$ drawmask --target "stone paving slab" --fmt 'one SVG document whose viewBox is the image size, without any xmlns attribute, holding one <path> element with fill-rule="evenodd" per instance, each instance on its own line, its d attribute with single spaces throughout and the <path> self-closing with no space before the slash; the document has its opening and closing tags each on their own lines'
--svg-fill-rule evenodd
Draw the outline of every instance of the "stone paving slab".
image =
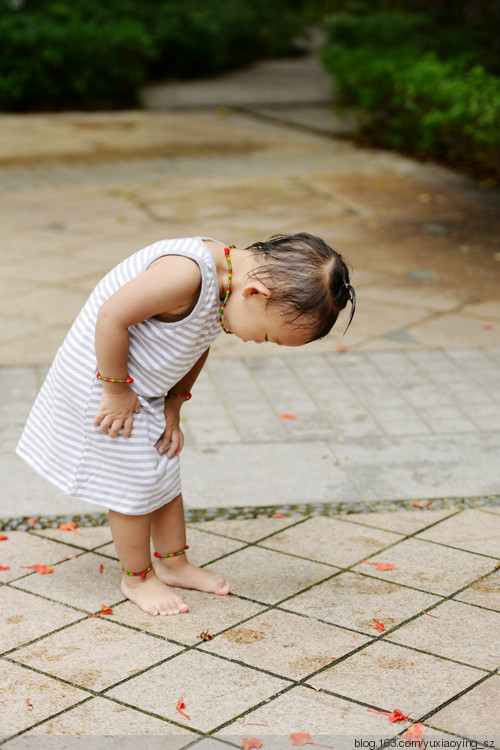
<svg viewBox="0 0 500 750">
<path fill-rule="evenodd" d="M 254 507 L 288 503 L 333 502 L 381 503 L 407 499 L 500 495 L 500 484 L 496 467 L 499 447 L 498 428 L 500 421 L 500 364 L 498 347 L 386 352 L 343 352 L 227 359 L 224 366 L 225 378 L 221 385 L 219 358 L 210 359 L 196 386 L 195 397 L 184 410 L 183 425 L 186 437 L 182 466 L 186 505 L 192 508 Z M 12 452 L 47 368 L 0 368 L 0 377 L 4 398 L 0 405 L 0 468 L 4 478 L 1 517 L 98 512 L 100 507 L 69 499 L 37 477 Z M 218 479 L 222 473 L 226 477 L 223 486 Z M 245 400 L 240 398 L 244 382 Z M 282 418 L 283 413 L 297 418 Z"/>
<path fill-rule="evenodd" d="M 415 722 L 423 721 L 424 738 L 489 739 L 499 748 L 498 725 L 492 718 L 498 666 L 497 613 L 486 602 L 464 603 L 452 597 L 477 592 L 494 567 L 495 559 L 478 553 L 457 550 L 470 564 L 440 565 L 440 593 L 424 593 L 414 557 L 394 552 L 418 543 L 421 561 L 429 561 L 432 550 L 448 555 L 451 532 L 467 529 L 470 537 L 481 538 L 481 524 L 470 527 L 467 509 L 442 517 L 431 511 L 413 509 L 408 532 L 378 532 L 377 543 L 384 546 L 372 558 L 395 562 L 397 568 L 380 574 L 361 560 L 370 548 L 370 539 L 338 567 L 299 558 L 317 543 L 319 550 L 350 534 L 353 527 L 368 534 L 373 533 L 360 514 L 355 525 L 344 517 L 325 519 L 292 516 L 282 519 L 210 522 L 188 526 L 196 547 L 207 537 L 242 545 L 241 552 L 229 547 L 211 567 L 226 572 L 233 584 L 233 596 L 222 598 L 196 592 L 185 592 L 191 612 L 173 618 L 149 617 L 121 597 L 118 571 L 101 555 L 111 579 L 104 585 L 97 561 L 105 537 L 89 527 L 48 540 L 45 531 L 9 532 L 9 540 L 0 542 L 1 564 L 18 567 L 20 549 L 24 560 L 41 559 L 49 540 L 54 573 L 42 576 L 30 571 L 21 579 L 0 571 L 1 623 L 0 670 L 5 688 L 0 695 L 0 740 L 5 748 L 72 748 L 78 734 L 92 748 L 97 730 L 110 746 L 129 737 L 148 736 L 148 748 L 161 739 L 160 747 L 216 747 L 241 746 L 243 736 L 261 738 L 264 747 L 289 748 L 292 733 L 308 732 L 313 742 L 351 749 L 359 738 L 397 738 Z M 68 599 L 64 569 L 81 561 L 86 571 Z M 411 719 L 392 725 L 382 713 L 397 708 Z M 438 541 L 412 539 L 418 526 L 421 535 L 442 530 Z M 79 555 L 68 561 L 66 537 L 74 538 Z M 283 547 L 283 533 L 301 532 L 291 548 Z M 112 607 L 113 613 L 93 618 L 103 603 Z M 486 518 L 497 516 L 486 509 L 473 512 Z M 181 696 L 186 707 L 181 714 L 175 708 Z M 495 597 L 496 585 L 483 588 Z M 44 585 L 25 588 L 28 580 Z M 374 627 L 377 622 L 385 626 L 382 632 Z M 206 642 L 203 632 L 214 637 Z"/>
</svg>

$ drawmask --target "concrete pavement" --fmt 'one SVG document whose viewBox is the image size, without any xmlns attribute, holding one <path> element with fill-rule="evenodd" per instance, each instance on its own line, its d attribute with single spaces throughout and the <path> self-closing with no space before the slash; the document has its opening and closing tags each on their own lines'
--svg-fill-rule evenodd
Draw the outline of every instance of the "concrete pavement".
<svg viewBox="0 0 500 750">
<path fill-rule="evenodd" d="M 500 614 L 499 420 L 500 414 L 500 217 L 497 194 L 454 173 L 393 154 L 358 148 L 340 137 L 353 126 L 352 116 L 334 114 L 329 101 L 329 82 L 312 58 L 267 63 L 205 83 L 171 84 L 146 90 L 144 112 L 0 116 L 1 417 L 0 451 L 2 535 L 0 546 L 1 647 L 0 742 L 10 748 L 128 747 L 222 749 L 253 736 L 275 749 L 309 740 L 339 748 L 396 738 L 415 722 L 423 724 L 423 738 L 441 743 L 490 740 L 500 747 L 497 717 Z M 36 478 L 12 453 L 19 431 L 54 353 L 94 283 L 122 257 L 161 237 L 201 234 L 244 245 L 273 233 L 303 231 L 315 232 L 340 248 L 352 265 L 359 310 L 345 338 L 341 326 L 326 339 L 299 350 L 245 344 L 221 335 L 186 407 L 183 470 L 191 560 L 227 574 L 235 596 L 223 599 L 186 591 L 190 614 L 166 619 L 143 616 L 118 593 L 119 565 L 101 509 L 67 499 Z M 397 709 L 410 719 L 398 723 L 379 713 Z M 49 576 L 19 566 L 52 565 Z M 77 533 L 57 529 L 67 520 L 77 521 Z M 104 604 L 114 611 L 95 618 Z M 377 561 L 394 566 L 379 572 Z"/>
</svg>

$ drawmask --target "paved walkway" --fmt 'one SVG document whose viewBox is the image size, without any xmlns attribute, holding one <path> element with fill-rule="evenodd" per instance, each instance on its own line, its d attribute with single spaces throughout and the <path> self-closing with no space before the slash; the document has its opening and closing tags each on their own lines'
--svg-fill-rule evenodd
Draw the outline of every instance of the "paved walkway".
<svg viewBox="0 0 500 750">
<path fill-rule="evenodd" d="M 399 736 L 414 723 L 423 723 L 423 737 L 441 742 L 500 741 L 497 716 L 500 615 L 499 421 L 500 413 L 500 214 L 496 195 L 456 174 L 392 154 L 358 148 L 340 137 L 352 127 L 352 119 L 332 112 L 327 78 L 310 58 L 265 64 L 206 83 L 171 84 L 145 90 L 146 111 L 0 117 L 0 314 L 1 400 L 0 447 L 1 498 L 0 585 L 0 742 L 9 748 L 95 746 L 145 747 L 219 749 L 242 744 L 242 737 L 259 737 L 266 749 L 292 747 L 292 734 L 309 733 L 313 742 L 349 749 Z M 118 260 L 160 237 L 202 234 L 244 245 L 274 232 L 313 231 L 338 246 L 351 262 L 359 302 L 355 321 L 343 339 L 340 330 L 300 351 L 251 345 L 220 336 L 185 413 L 184 483 L 192 561 L 221 571 L 230 578 L 235 596 L 221 599 L 187 591 L 190 614 L 166 619 L 143 616 L 118 593 L 119 566 L 101 509 L 66 499 L 32 475 L 12 453 L 19 431 L 55 351 L 94 283 Z M 410 718 L 398 724 L 375 712 L 397 710 Z M 39 564 L 54 567 L 49 576 L 21 567 Z M 58 530 L 60 522 L 76 520 L 78 533 Z M 103 604 L 113 611 L 96 618 Z"/>
</svg>

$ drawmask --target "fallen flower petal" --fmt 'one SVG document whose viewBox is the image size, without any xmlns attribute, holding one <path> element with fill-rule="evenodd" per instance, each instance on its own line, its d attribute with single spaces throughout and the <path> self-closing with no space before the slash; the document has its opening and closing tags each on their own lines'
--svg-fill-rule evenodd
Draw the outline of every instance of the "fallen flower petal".
<svg viewBox="0 0 500 750">
<path fill-rule="evenodd" d="M 190 717 L 182 710 L 186 708 L 186 706 L 182 697 L 178 700 L 176 707 L 176 710 L 184 717 L 188 719 L 190 719 Z"/>
<path fill-rule="evenodd" d="M 215 637 L 214 636 L 206 631 L 203 631 L 199 636 L 200 639 L 204 641 L 209 641 L 213 639 Z"/>
<path fill-rule="evenodd" d="M 484 323 L 482 327 L 483 327 L 484 330 L 492 330 L 493 328 L 493 324 L 489 323 Z"/>
<path fill-rule="evenodd" d="M 261 748 L 263 743 L 260 739 L 253 737 L 249 738 L 242 738 L 242 744 L 243 750 L 250 750 L 253 748 Z"/>
<path fill-rule="evenodd" d="M 385 631 L 385 627 L 383 623 L 373 618 L 374 626 L 373 626 L 376 630 L 380 632 L 384 632 Z"/>
<path fill-rule="evenodd" d="M 30 698 L 27 698 L 26 701 L 26 703 L 28 707 L 30 710 L 33 709 L 33 705 L 30 700 Z"/>
<path fill-rule="evenodd" d="M 34 569 L 36 573 L 43 575 L 46 574 L 50 574 L 54 572 L 54 568 L 46 565 L 38 564 L 37 564 L 29 566 L 23 565 L 19 566 L 22 568 L 29 569 Z"/>
<path fill-rule="evenodd" d="M 36 520 L 34 517 L 30 517 L 32 518 L 29 518 L 29 525 L 33 528 L 35 526 Z"/>
<path fill-rule="evenodd" d="M 391 570 L 396 568 L 396 566 L 392 564 L 380 562 L 375 562 L 363 560 L 361 562 L 372 565 L 375 565 L 377 570 L 382 571 Z"/>
<path fill-rule="evenodd" d="M 3 571 L 10 570 L 10 566 L 4 566 L 0 565 L 0 571 Z"/>
<path fill-rule="evenodd" d="M 8 536 L 4 535 L 0 535 L 0 541 L 8 540 Z"/>
<path fill-rule="evenodd" d="M 81 535 L 76 524 L 73 522 L 69 522 L 67 523 L 63 523 L 58 526 L 59 530 L 64 531 L 70 531 L 77 534 L 77 535 Z"/>
<path fill-rule="evenodd" d="M 438 619 L 440 618 L 440 616 L 431 614 L 431 613 L 426 612 L 422 613 L 430 617 L 432 617 Z"/>
<path fill-rule="evenodd" d="M 101 562 L 99 569 L 99 573 L 103 574 L 104 566 Z"/>
<path fill-rule="evenodd" d="M 392 712 L 386 712 L 374 710 L 368 708 L 367 710 L 374 713 L 384 715 L 388 717 L 390 722 L 394 723 L 396 722 L 409 720 L 409 715 L 405 716 L 399 709 L 396 709 Z"/>
<path fill-rule="evenodd" d="M 88 617 L 90 618 L 97 617 L 108 614 L 113 614 L 113 609 L 103 604 L 101 606 L 102 610 L 101 612 L 93 615 L 89 615 Z"/>
<path fill-rule="evenodd" d="M 294 420 L 303 421 L 303 418 L 299 417 L 296 415 L 292 413 L 280 413 L 279 416 L 283 419 Z"/>
<path fill-rule="evenodd" d="M 420 723 L 416 723 L 407 729 L 402 736 L 402 738 L 408 738 L 422 747 L 421 741 L 423 737 L 424 724 Z"/>
<path fill-rule="evenodd" d="M 285 515 L 280 513 L 276 513 L 272 515 L 271 518 L 285 518 Z"/>
<path fill-rule="evenodd" d="M 290 735 L 290 739 L 293 746 L 313 745 L 326 748 L 331 748 L 334 746 L 329 746 L 313 742 L 309 733 L 298 732 Z"/>
<path fill-rule="evenodd" d="M 418 503 L 420 502 L 416 499 L 415 499 L 412 504 L 414 506 L 412 507 L 421 508 L 421 509 L 429 506 L 433 503 L 430 500 L 423 503 Z"/>
</svg>

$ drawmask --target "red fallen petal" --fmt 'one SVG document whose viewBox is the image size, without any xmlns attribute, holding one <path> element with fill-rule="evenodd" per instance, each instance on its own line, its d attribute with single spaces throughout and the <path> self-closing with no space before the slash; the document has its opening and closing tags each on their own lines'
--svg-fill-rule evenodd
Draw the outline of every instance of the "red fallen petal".
<svg viewBox="0 0 500 750">
<path fill-rule="evenodd" d="M 484 330 L 492 330 L 493 328 L 493 324 L 489 323 L 484 323 L 482 327 L 483 327 Z"/>
<path fill-rule="evenodd" d="M 30 710 L 33 709 L 33 705 L 30 700 L 30 698 L 27 698 L 26 701 L 26 703 L 28 707 Z"/>
<path fill-rule="evenodd" d="M 368 708 L 367 710 L 374 713 L 384 715 L 388 717 L 390 722 L 394 723 L 396 722 L 409 720 L 409 716 L 405 716 L 399 709 L 396 709 L 392 712 L 386 712 L 374 710 Z"/>
<path fill-rule="evenodd" d="M 242 744 L 243 750 L 250 750 L 253 748 L 261 748 L 263 743 L 260 739 L 253 737 L 249 738 L 242 738 Z"/>
<path fill-rule="evenodd" d="M 0 535 L 0 541 L 3 541 L 8 539 L 8 536 L 4 535 Z"/>
<path fill-rule="evenodd" d="M 36 522 L 36 519 L 33 517 L 32 516 L 29 520 L 29 525 L 32 527 L 34 527 Z"/>
<path fill-rule="evenodd" d="M 374 618 L 373 617 L 374 627 L 375 629 L 380 632 L 384 632 L 385 631 L 385 627 L 384 624 L 378 621 Z"/>
<path fill-rule="evenodd" d="M 113 614 L 113 612 L 112 608 L 105 606 L 107 605 L 102 604 L 101 606 L 102 610 L 100 613 L 88 616 L 89 618 L 98 617 L 99 617 L 106 614 Z"/>
<path fill-rule="evenodd" d="M 441 617 L 436 615 L 434 615 L 426 612 L 422 613 L 424 614 L 431 617 L 438 619 Z"/>
<path fill-rule="evenodd" d="M 69 522 L 67 523 L 61 524 L 58 526 L 59 530 L 66 531 L 70 531 L 76 533 L 76 534 L 81 535 L 77 530 L 78 529 L 77 525 L 73 522 Z"/>
<path fill-rule="evenodd" d="M 312 741 L 310 733 L 297 732 L 290 735 L 290 739 L 293 746 L 313 745 L 326 748 L 331 748 L 334 746 L 329 746 L 320 744 Z"/>
<path fill-rule="evenodd" d="M 40 564 L 34 564 L 36 565 L 26 566 L 21 565 L 20 567 L 22 568 L 29 569 L 34 569 L 36 573 L 41 574 L 50 574 L 54 572 L 54 570 L 52 567 Z"/>
<path fill-rule="evenodd" d="M 182 697 L 178 700 L 176 707 L 176 710 L 183 716 L 188 719 L 190 719 L 190 717 L 182 710 L 186 708 L 186 706 Z"/>
<path fill-rule="evenodd" d="M 395 569 L 396 567 L 395 565 L 387 563 L 379 562 L 374 562 L 363 560 L 361 562 L 372 565 L 375 565 L 377 570 L 381 571 L 385 571 Z"/>
<path fill-rule="evenodd" d="M 410 738 L 418 743 L 423 737 L 424 724 L 420 723 L 416 723 L 407 729 L 402 736 L 404 738 Z"/>
<path fill-rule="evenodd" d="M 10 566 L 4 566 L 0 565 L 0 571 L 10 570 Z"/>
<path fill-rule="evenodd" d="M 297 420 L 302 421 L 303 418 L 299 417 L 296 415 L 292 413 L 280 413 L 279 415 L 281 419 Z"/>
<path fill-rule="evenodd" d="M 336 348 L 337 353 L 338 352 L 343 352 L 347 351 L 347 347 L 342 345 L 338 346 Z"/>
<path fill-rule="evenodd" d="M 430 500 L 423 503 L 418 503 L 420 502 L 416 499 L 412 502 L 413 507 L 420 508 L 424 508 L 429 506 L 433 503 Z"/>
<path fill-rule="evenodd" d="M 104 566 L 101 562 L 99 569 L 99 573 L 103 573 L 104 567 Z"/>
<path fill-rule="evenodd" d="M 284 514 L 276 513 L 272 515 L 271 518 L 285 518 L 285 516 Z"/>
</svg>

